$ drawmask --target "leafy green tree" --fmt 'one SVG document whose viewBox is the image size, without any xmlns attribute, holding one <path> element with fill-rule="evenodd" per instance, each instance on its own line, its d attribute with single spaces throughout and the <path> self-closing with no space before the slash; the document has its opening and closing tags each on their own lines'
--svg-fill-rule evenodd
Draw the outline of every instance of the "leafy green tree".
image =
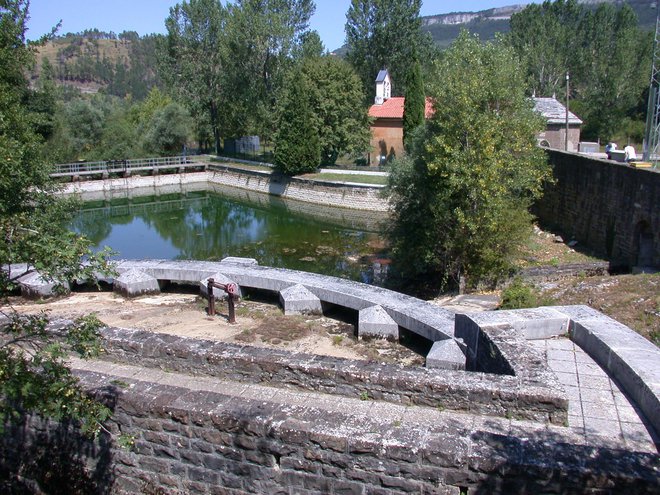
<svg viewBox="0 0 660 495">
<path fill-rule="evenodd" d="M 186 142 L 191 131 L 191 124 L 190 117 L 186 109 L 176 103 L 173 102 L 158 110 L 150 121 L 143 140 L 143 148 L 149 154 L 157 154 L 165 156 L 177 154 L 181 153 L 183 147 Z"/>
<path fill-rule="evenodd" d="M 302 34 L 299 50 L 299 54 L 297 54 L 297 58 L 304 59 L 320 57 L 326 54 L 326 49 L 317 31 L 309 31 Z"/>
<path fill-rule="evenodd" d="M 424 123 L 426 102 L 421 67 L 418 60 L 415 59 L 408 73 L 404 106 L 403 123 L 403 140 L 406 150 L 410 152 L 412 137 L 414 131 Z"/>
<path fill-rule="evenodd" d="M 368 100 L 372 101 L 375 94 L 375 79 L 380 69 L 387 68 L 393 80 L 393 94 L 406 94 L 406 75 L 414 53 L 427 54 L 431 51 L 432 42 L 429 36 L 425 36 L 421 30 L 421 19 L 419 15 L 422 0 L 352 0 L 349 8 L 345 27 L 348 50 L 347 59 L 356 70 L 361 80 Z"/>
<path fill-rule="evenodd" d="M 541 4 L 531 4 L 511 18 L 511 30 L 508 39 L 520 57 L 528 78 L 529 92 L 541 96 L 559 95 L 561 99 L 565 93 L 566 73 L 570 73 L 570 106 L 585 122 L 582 134 L 588 139 L 609 140 L 632 120 L 645 120 L 637 109 L 648 85 L 647 78 L 632 75 L 645 74 L 649 71 L 652 42 L 650 34 L 639 30 L 635 13 L 629 5 L 618 6 L 607 2 L 599 4 L 597 8 L 581 4 L 574 0 L 546 1 Z"/>
<path fill-rule="evenodd" d="M 530 232 L 531 216 L 528 209 L 534 199 L 540 195 L 543 181 L 550 176 L 544 153 L 536 145 L 536 135 L 544 125 L 525 95 L 524 78 L 513 50 L 498 42 L 482 44 L 464 31 L 436 65 L 430 94 L 434 102 L 435 114 L 428 122 L 424 133 L 412 149 L 411 158 L 395 165 L 389 182 L 394 215 L 390 236 L 393 248 L 395 273 L 403 284 L 418 284 L 423 280 L 435 289 L 457 284 L 463 278 L 470 287 L 483 282 L 492 282 L 507 274 L 517 248 Z"/>
<path fill-rule="evenodd" d="M 288 87 L 288 91 L 283 99 L 279 119 L 278 130 L 275 136 L 274 162 L 277 170 L 287 175 L 295 175 L 315 171 L 320 162 L 321 154 L 320 142 L 314 121 L 315 117 L 310 104 L 307 85 L 301 71 L 296 71 Z"/>
<path fill-rule="evenodd" d="M 223 105 L 226 101 L 223 80 L 225 65 L 224 55 L 226 51 L 224 32 L 226 27 L 227 11 L 218 0 L 191 0 L 182 2 L 170 9 L 170 14 L 166 21 L 167 34 L 161 56 L 161 77 L 181 102 L 185 104 L 194 119 L 201 119 L 209 124 L 216 154 L 221 150 L 221 136 L 225 126 L 223 121 L 225 113 Z"/>
<path fill-rule="evenodd" d="M 228 121 L 227 135 L 234 137 L 250 134 L 258 134 L 267 139 L 272 136 L 275 125 L 275 108 L 293 64 L 293 57 L 301 48 L 310 18 L 315 8 L 313 0 L 240 0 L 228 6 L 229 14 L 225 33 L 226 47 L 224 90 L 225 96 L 223 105 Z"/>
<path fill-rule="evenodd" d="M 0 259 L 3 266 L 22 262 L 38 270 L 44 278 L 59 281 L 76 279 L 85 280 L 96 270 L 109 271 L 104 254 L 92 255 L 86 240 L 67 231 L 63 226 L 68 214 L 67 205 L 55 199 L 50 192 L 54 189 L 48 175 L 49 169 L 41 160 L 39 150 L 42 138 L 34 131 L 33 117 L 23 98 L 28 89 L 24 75 L 34 53 L 25 45 L 25 24 L 28 14 L 28 2 L 24 0 L 7 0 L 0 7 L 0 162 Z M 89 318 L 64 332 L 63 343 L 45 330 L 45 317 L 20 318 L 13 311 L 4 309 L 5 320 L 0 328 L 0 429 L 26 412 L 34 412 L 57 419 L 66 417 L 80 421 L 84 430 L 95 433 L 109 413 L 107 409 L 92 400 L 83 392 L 65 364 L 66 347 L 88 357 L 98 350 L 97 323 Z M 16 285 L 16 273 L 2 268 L 0 272 L 0 297 L 5 298 Z M 81 264 L 86 258 L 90 264 Z"/>
<path fill-rule="evenodd" d="M 370 137 L 368 116 L 363 104 L 364 98 L 361 83 L 351 66 L 344 61 L 333 56 L 306 58 L 301 67 L 313 115 L 313 128 L 317 131 L 320 142 L 322 163 L 333 164 L 340 155 L 347 154 L 354 156 L 360 156 L 368 149 Z"/>
</svg>

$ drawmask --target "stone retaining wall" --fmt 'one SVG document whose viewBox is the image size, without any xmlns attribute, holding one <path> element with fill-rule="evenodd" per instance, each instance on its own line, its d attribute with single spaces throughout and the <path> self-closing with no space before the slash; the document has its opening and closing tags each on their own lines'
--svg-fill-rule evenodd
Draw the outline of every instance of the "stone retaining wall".
<svg viewBox="0 0 660 495">
<path fill-rule="evenodd" d="M 424 414 L 405 422 L 386 417 L 353 416 L 352 412 L 329 411 L 312 404 L 292 406 L 213 392 L 125 378 L 115 387 L 106 387 L 110 376 L 89 372 L 79 373 L 85 387 L 97 390 L 114 409 L 113 422 L 108 426 L 113 433 L 127 435 L 135 441 L 130 449 L 121 449 L 104 434 L 95 442 L 81 440 L 73 429 L 50 424 L 52 434 L 69 441 L 59 443 L 60 449 L 42 452 L 42 467 L 68 466 L 71 480 L 85 476 L 94 493 L 132 494 L 206 494 L 333 495 L 476 494 L 657 493 L 657 455 L 623 451 L 601 446 L 576 445 L 557 430 L 532 429 L 502 430 L 493 425 L 447 420 L 423 422 Z M 34 450 L 30 441 L 37 432 L 42 443 L 49 438 L 45 424 L 33 420 L 29 428 L 10 430 L 1 440 L 0 469 Z M 24 441 L 18 449 L 14 434 Z M 71 465 L 89 468 L 75 470 Z"/>
<path fill-rule="evenodd" d="M 556 183 L 545 186 L 543 196 L 536 204 L 536 212 L 541 222 L 562 232 L 598 254 L 609 257 L 612 267 L 632 267 L 640 265 L 660 267 L 660 175 L 657 171 L 633 168 L 625 164 L 554 150 L 547 150 Z M 641 250 L 646 263 L 639 260 Z"/>
<path fill-rule="evenodd" d="M 530 349 L 520 346 L 517 350 L 517 366 L 518 376 L 431 369 L 381 364 L 333 357 L 291 352 L 181 337 L 144 331 L 111 328 L 104 330 L 105 347 L 108 352 L 107 359 L 128 364 L 139 362 L 141 366 L 197 375 L 211 376 L 226 380 L 257 383 L 355 398 L 365 397 L 405 405 L 419 405 L 479 414 L 533 420 L 543 423 L 562 425 L 567 421 L 568 399 L 553 374 L 542 368 L 535 369 L 534 363 L 541 360 Z"/>
<path fill-rule="evenodd" d="M 209 182 L 213 184 L 221 184 L 260 192 L 295 200 L 353 209 L 384 212 L 389 210 L 388 201 L 380 195 L 384 186 L 355 184 L 347 185 L 330 181 L 308 180 L 266 172 L 243 170 L 221 165 L 210 165 Z"/>
<path fill-rule="evenodd" d="M 227 165 L 215 164 L 209 166 L 209 171 L 174 174 L 169 175 L 135 176 L 124 178 L 105 179 L 73 182 L 64 185 L 61 194 L 87 194 L 96 193 L 94 199 L 112 199 L 124 196 L 129 189 L 153 189 L 155 195 L 157 189 L 169 186 L 171 192 L 183 192 L 176 189 L 192 184 L 204 184 L 226 186 L 257 192 L 302 202 L 341 208 L 386 213 L 389 209 L 388 200 L 381 195 L 383 186 L 373 185 L 346 184 L 328 181 L 308 180 L 300 178 L 292 178 L 268 172 L 239 169 Z"/>
</svg>

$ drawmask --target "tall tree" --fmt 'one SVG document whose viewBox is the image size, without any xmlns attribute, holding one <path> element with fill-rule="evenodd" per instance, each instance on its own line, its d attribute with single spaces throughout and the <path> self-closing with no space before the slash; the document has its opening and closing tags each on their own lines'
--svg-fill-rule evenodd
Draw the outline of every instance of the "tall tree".
<svg viewBox="0 0 660 495">
<path fill-rule="evenodd" d="M 421 66 L 415 57 L 413 64 L 408 69 L 403 118 L 403 141 L 406 151 L 410 153 L 412 146 L 412 137 L 415 130 L 424 123 L 425 115 L 426 100 L 422 76 Z"/>
<path fill-rule="evenodd" d="M 643 116 L 635 115 L 648 83 L 647 78 L 631 76 L 634 74 L 645 74 L 650 66 L 651 36 L 639 30 L 634 12 L 628 4 L 617 6 L 611 3 L 602 3 L 596 7 L 581 4 L 574 0 L 547 0 L 541 4 L 531 4 L 522 11 L 512 16 L 509 40 L 522 60 L 530 91 L 539 96 L 564 95 L 566 72 L 570 74 L 570 91 L 571 107 L 586 121 L 582 133 L 589 139 L 609 140 L 616 133 L 625 132 L 628 120 L 636 118 L 643 122 Z"/>
<path fill-rule="evenodd" d="M 379 70 L 383 68 L 388 68 L 394 83 L 393 90 L 395 95 L 406 93 L 406 76 L 410 62 L 414 53 L 427 53 L 432 42 L 421 32 L 421 20 L 419 16 L 422 0 L 352 0 L 349 8 L 345 27 L 348 50 L 347 59 L 357 71 L 368 99 L 372 101 L 375 94 L 374 81 Z"/>
<path fill-rule="evenodd" d="M 360 80 L 349 63 L 330 55 L 321 57 L 311 57 L 304 60 L 301 70 L 304 78 L 313 115 L 313 126 L 319 135 L 321 151 L 321 163 L 334 164 L 340 155 L 347 154 L 357 157 L 361 155 L 368 149 L 370 137 L 367 111 L 363 106 L 364 96 Z"/>
<path fill-rule="evenodd" d="M 43 278 L 57 281 L 86 280 L 95 270 L 108 269 L 104 257 L 90 254 L 88 241 L 66 230 L 67 207 L 49 193 L 54 189 L 49 177 L 49 168 L 42 162 L 39 154 L 40 138 L 34 130 L 33 115 L 23 102 L 28 86 L 24 76 L 33 60 L 33 52 L 25 43 L 25 33 L 29 2 L 25 0 L 5 0 L 0 5 L 0 148 L 2 156 L 0 163 L 0 266 L 0 297 L 4 299 L 16 285 L 16 274 L 6 267 L 12 264 L 24 263 L 39 270 Z M 101 422 L 110 412 L 89 398 L 81 389 L 65 363 L 66 349 L 46 328 L 47 319 L 42 315 L 23 319 L 10 310 L 3 310 L 5 319 L 0 329 L 0 427 L 21 417 L 23 412 L 35 412 L 57 419 L 65 417 L 80 421 L 87 431 L 97 431 Z M 64 335 L 72 348 L 86 357 L 99 349 L 95 321 L 85 320 Z M 89 264 L 83 265 L 82 260 L 87 259 Z"/>
<path fill-rule="evenodd" d="M 182 2 L 171 8 L 169 16 L 165 21 L 167 32 L 164 49 L 161 58 L 161 77 L 187 107 L 194 118 L 209 122 L 216 154 L 221 150 L 221 137 L 225 124 L 223 106 L 224 87 L 223 82 L 224 61 L 223 56 L 226 49 L 224 45 L 224 32 L 227 20 L 227 12 L 219 0 L 191 0 Z"/>
<path fill-rule="evenodd" d="M 315 7 L 313 0 L 240 0 L 229 6 L 229 18 L 225 34 L 227 50 L 226 54 L 225 103 L 223 107 L 229 118 L 229 134 L 233 137 L 248 134 L 259 134 L 267 138 L 272 135 L 275 126 L 274 109 L 292 64 L 293 55 L 299 50 Z"/>
<path fill-rule="evenodd" d="M 536 135 L 544 126 L 525 94 L 524 79 L 513 50 L 498 42 L 482 44 L 464 31 L 436 65 L 430 94 L 433 99 L 435 112 L 410 159 L 395 165 L 389 182 L 394 208 L 394 219 L 390 237 L 393 246 L 395 271 L 402 279 L 414 283 L 423 278 L 436 288 L 456 284 L 463 277 L 470 286 L 482 281 L 491 282 L 506 274 L 516 249 L 530 231 L 531 216 L 528 210 L 532 200 L 540 194 L 542 183 L 550 174 L 543 152 L 536 145 Z"/>
<path fill-rule="evenodd" d="M 320 162 L 321 154 L 320 142 L 314 119 L 314 114 L 310 104 L 310 100 L 306 83 L 301 70 L 296 70 L 287 88 L 287 92 L 282 100 L 277 132 L 275 136 L 275 147 L 274 158 L 276 169 L 287 175 L 294 175 L 315 171 Z"/>
</svg>

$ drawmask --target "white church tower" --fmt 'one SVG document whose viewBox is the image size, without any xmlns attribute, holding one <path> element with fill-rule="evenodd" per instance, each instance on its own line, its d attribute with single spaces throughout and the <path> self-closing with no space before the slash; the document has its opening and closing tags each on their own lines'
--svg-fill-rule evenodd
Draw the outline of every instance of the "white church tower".
<svg viewBox="0 0 660 495">
<path fill-rule="evenodd" d="M 382 105 L 385 101 L 391 97 L 391 82 L 388 70 L 384 69 L 379 71 L 376 80 L 376 88 L 375 105 Z"/>
</svg>

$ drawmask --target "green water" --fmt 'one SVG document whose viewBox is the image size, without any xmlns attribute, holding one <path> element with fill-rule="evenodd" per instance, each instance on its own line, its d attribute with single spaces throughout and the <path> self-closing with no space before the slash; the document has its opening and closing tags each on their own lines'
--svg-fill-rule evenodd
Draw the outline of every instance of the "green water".
<svg viewBox="0 0 660 495">
<path fill-rule="evenodd" d="M 298 204 L 294 208 L 282 200 L 266 196 L 257 198 L 258 202 L 229 197 L 211 192 L 189 192 L 184 194 L 137 197 L 120 200 L 86 202 L 72 222 L 71 229 L 85 235 L 94 243 L 97 250 L 107 246 L 116 251 L 116 258 L 125 259 L 217 260 L 229 256 L 256 258 L 261 265 L 302 270 L 341 277 L 379 285 L 383 283 L 388 261 L 381 252 L 383 244 L 377 223 L 373 221 L 373 214 L 363 214 L 363 218 L 343 218 L 346 213 Z"/>
</svg>

